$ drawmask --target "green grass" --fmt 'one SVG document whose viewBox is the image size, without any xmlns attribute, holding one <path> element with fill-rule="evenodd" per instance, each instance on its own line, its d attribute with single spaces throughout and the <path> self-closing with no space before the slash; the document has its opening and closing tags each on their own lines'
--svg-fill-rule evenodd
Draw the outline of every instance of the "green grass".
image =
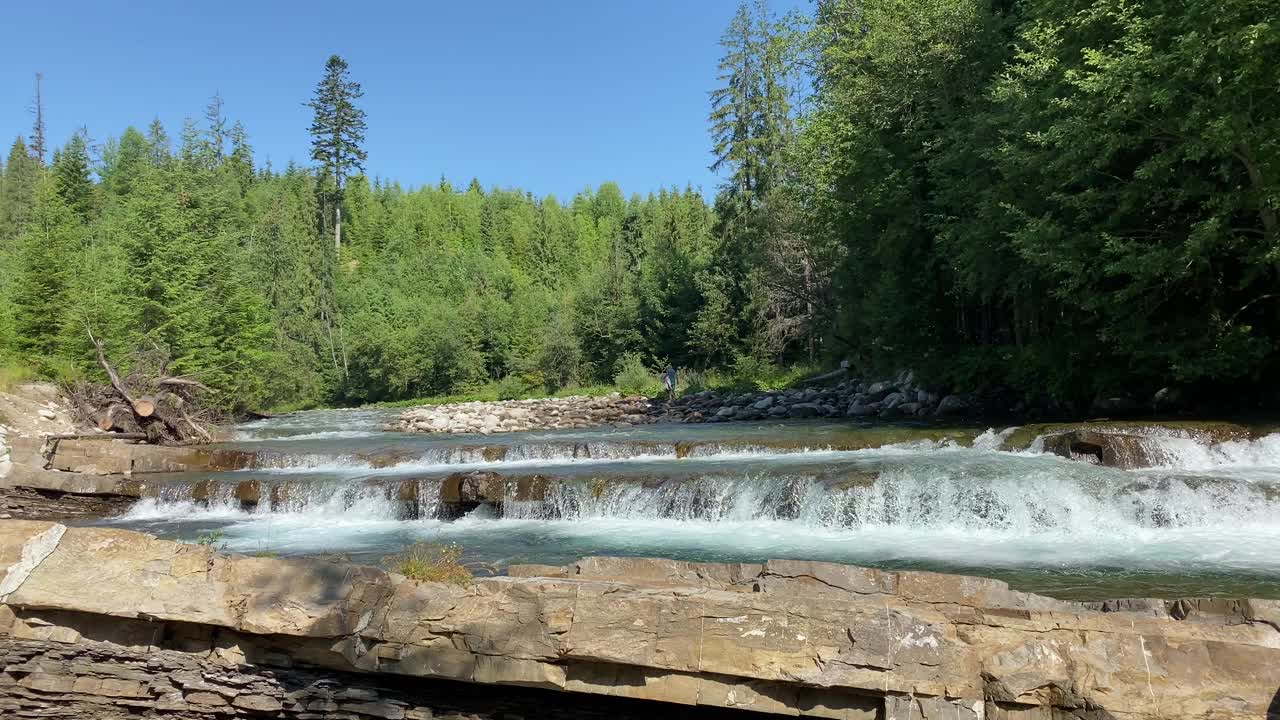
<svg viewBox="0 0 1280 720">
<path fill-rule="evenodd" d="M 391 570 L 415 581 L 447 583 L 466 587 L 472 584 L 473 576 L 470 570 L 459 562 L 462 554 L 462 547 L 456 544 L 448 544 L 419 542 L 405 548 L 401 553 L 384 558 L 383 563 Z"/>
<path fill-rule="evenodd" d="M 0 391 L 8 391 L 20 384 L 37 379 L 38 375 L 35 370 L 24 364 L 12 361 L 0 363 Z"/>
<path fill-rule="evenodd" d="M 217 544 L 224 539 L 225 533 L 221 530 L 215 530 L 209 532 L 203 533 L 198 536 L 195 541 L 195 545 L 206 546 L 212 546 Z"/>
</svg>

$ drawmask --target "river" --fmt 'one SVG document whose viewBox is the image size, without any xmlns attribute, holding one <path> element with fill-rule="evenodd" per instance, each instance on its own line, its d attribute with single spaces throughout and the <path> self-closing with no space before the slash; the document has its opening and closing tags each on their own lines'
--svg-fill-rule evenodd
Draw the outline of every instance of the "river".
<svg viewBox="0 0 1280 720">
<path fill-rule="evenodd" d="M 506 436 L 431 436 L 382 432 L 393 410 L 310 411 L 240 426 L 233 447 L 254 450 L 262 460 L 258 469 L 157 478 L 155 496 L 140 501 L 126 515 L 101 522 L 183 540 L 213 537 L 230 551 L 282 555 L 337 554 L 372 563 L 416 540 L 459 543 L 465 559 L 502 567 L 516 563 L 563 564 L 586 555 L 651 556 L 703 561 L 745 562 L 776 558 L 828 560 L 891 569 L 921 569 L 998 577 L 1021 589 L 1067 598 L 1215 596 L 1280 597 L 1280 434 L 1207 446 L 1171 433 L 1153 436 L 1161 466 L 1143 470 L 1119 470 L 1029 451 L 1001 452 L 997 428 L 870 427 L 828 422 L 732 423 L 524 433 Z M 451 518 L 439 502 L 441 482 L 452 473 L 474 470 L 499 472 L 513 487 L 504 502 L 470 508 Z M 249 478 L 259 483 L 264 500 L 250 508 L 236 498 L 235 488 Z M 541 489 L 536 500 L 515 493 L 516 478 L 536 479 Z"/>
</svg>

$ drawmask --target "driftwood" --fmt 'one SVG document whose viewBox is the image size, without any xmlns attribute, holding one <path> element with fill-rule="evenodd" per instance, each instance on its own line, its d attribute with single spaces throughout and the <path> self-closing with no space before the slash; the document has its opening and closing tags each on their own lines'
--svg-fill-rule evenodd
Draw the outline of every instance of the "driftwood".
<svg viewBox="0 0 1280 720">
<path fill-rule="evenodd" d="M 114 439 L 144 440 L 156 444 L 195 444 L 212 442 L 212 434 L 207 427 L 216 417 L 203 398 L 211 390 L 195 378 L 168 375 L 169 355 L 158 346 L 137 351 L 130 358 L 130 371 L 124 378 L 107 358 L 104 343 L 89 330 L 89 338 L 95 348 L 98 362 L 108 379 L 108 384 L 80 381 L 66 388 L 79 423 L 95 427 L 104 434 L 87 436 Z"/>
<path fill-rule="evenodd" d="M 53 440 L 147 440 L 148 436 L 144 433 L 113 433 L 109 434 L 95 433 L 62 433 L 60 434 L 50 434 L 42 436 L 46 441 Z"/>
</svg>

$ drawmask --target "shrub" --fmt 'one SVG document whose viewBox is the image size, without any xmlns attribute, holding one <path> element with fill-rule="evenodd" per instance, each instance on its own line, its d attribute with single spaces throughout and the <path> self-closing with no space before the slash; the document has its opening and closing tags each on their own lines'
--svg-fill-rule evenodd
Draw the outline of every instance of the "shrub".
<svg viewBox="0 0 1280 720">
<path fill-rule="evenodd" d="M 456 544 L 447 544 L 419 542 L 405 548 L 401 553 L 384 558 L 383 562 L 389 569 L 415 581 L 440 582 L 469 587 L 473 580 L 472 572 L 459 562 L 462 554 L 462 547 Z"/>
<path fill-rule="evenodd" d="M 618 361 L 617 371 L 614 377 L 614 382 L 619 391 L 628 395 L 639 395 L 656 394 L 659 386 L 655 373 L 646 367 L 639 353 L 625 353 Z"/>
<path fill-rule="evenodd" d="M 518 374 L 513 373 L 496 384 L 497 399 L 505 401 L 510 400 L 518 400 L 528 397 L 534 388 L 527 379 Z"/>
</svg>

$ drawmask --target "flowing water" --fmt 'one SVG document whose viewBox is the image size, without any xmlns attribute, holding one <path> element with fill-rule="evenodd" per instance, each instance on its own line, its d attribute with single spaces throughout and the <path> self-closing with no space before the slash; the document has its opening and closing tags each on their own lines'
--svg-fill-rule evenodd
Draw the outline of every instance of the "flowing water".
<svg viewBox="0 0 1280 720">
<path fill-rule="evenodd" d="M 562 564 L 587 554 L 653 556 L 704 561 L 759 561 L 771 558 L 818 559 L 897 569 L 924 569 L 999 577 L 1017 588 L 1070 598 L 1216 596 L 1280 597 L 1280 434 L 1210 445 L 1175 432 L 1155 433 L 1148 441 L 1161 467 L 1139 470 L 1112 469 L 1029 451 L 1000 452 L 1001 434 L 993 430 L 940 430 L 921 427 L 869 427 L 832 423 L 737 423 L 522 433 L 500 437 L 406 435 L 379 431 L 394 412 L 359 410 L 311 412 L 244 425 L 232 446 L 258 452 L 255 470 L 160 477 L 149 483 L 153 495 L 110 523 L 189 541 L 214 532 L 230 551 L 338 555 L 374 562 L 414 541 L 457 542 L 466 550 L 463 558 L 503 566 L 514 563 Z M 442 490 L 454 473 L 478 471 L 502 476 L 484 502 L 442 503 Z"/>
</svg>

